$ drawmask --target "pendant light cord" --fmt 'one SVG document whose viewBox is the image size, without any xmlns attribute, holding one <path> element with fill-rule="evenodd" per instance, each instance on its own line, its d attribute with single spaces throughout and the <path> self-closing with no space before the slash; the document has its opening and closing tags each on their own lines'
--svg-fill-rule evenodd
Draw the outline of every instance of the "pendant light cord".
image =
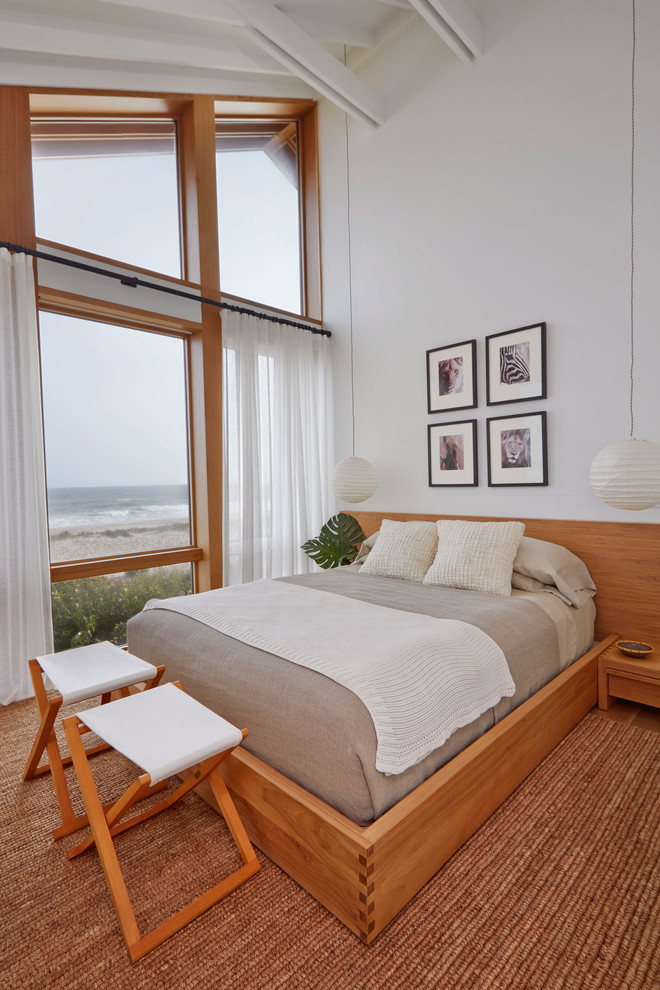
<svg viewBox="0 0 660 990">
<path fill-rule="evenodd" d="M 630 375 L 630 438 L 634 439 L 634 364 L 635 360 L 634 347 L 634 231 L 635 205 L 635 69 L 636 47 L 636 9 L 635 0 L 632 0 L 632 51 L 631 80 L 631 222 L 631 243 L 630 308 L 630 336 L 631 352 Z"/>
<path fill-rule="evenodd" d="M 353 316 L 352 269 L 351 238 L 350 182 L 349 149 L 349 134 L 348 113 L 345 113 L 345 138 L 346 160 L 346 196 L 347 218 L 348 266 L 349 314 L 350 346 L 351 392 L 352 445 L 352 456 L 355 457 L 355 401 L 354 376 Z M 344 44 L 344 64 L 346 67 L 347 57 L 347 48 Z"/>
</svg>

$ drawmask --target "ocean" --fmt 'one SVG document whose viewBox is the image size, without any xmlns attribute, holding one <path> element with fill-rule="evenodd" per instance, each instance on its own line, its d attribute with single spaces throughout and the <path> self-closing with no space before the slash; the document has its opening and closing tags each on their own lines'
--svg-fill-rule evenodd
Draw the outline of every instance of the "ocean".
<svg viewBox="0 0 660 990">
<path fill-rule="evenodd" d="M 187 521 L 189 517 L 189 490 L 187 485 L 168 485 L 164 486 L 132 486 L 53 488 L 48 489 L 49 526 L 51 530 L 66 529 L 92 525 L 102 525 L 106 527 L 124 524 L 135 524 L 165 520 L 172 521 L 176 520 Z"/>
</svg>

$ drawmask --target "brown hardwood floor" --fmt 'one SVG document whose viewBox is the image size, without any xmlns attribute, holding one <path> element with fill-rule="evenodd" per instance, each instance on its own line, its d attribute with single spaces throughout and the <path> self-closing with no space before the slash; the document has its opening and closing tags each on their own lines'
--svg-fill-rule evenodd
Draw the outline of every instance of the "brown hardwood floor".
<svg viewBox="0 0 660 990">
<path fill-rule="evenodd" d="M 608 711 L 603 711 L 596 707 L 592 710 L 601 717 L 626 723 L 655 732 L 660 732 L 660 709 L 625 700 L 617 699 Z"/>
</svg>

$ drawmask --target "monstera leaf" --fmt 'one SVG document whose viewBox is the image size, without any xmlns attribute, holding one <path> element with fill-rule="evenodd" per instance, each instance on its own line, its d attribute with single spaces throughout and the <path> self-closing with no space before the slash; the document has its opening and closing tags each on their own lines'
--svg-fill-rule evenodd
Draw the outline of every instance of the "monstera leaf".
<svg viewBox="0 0 660 990">
<path fill-rule="evenodd" d="M 310 540 L 302 545 L 304 552 L 318 563 L 320 567 L 327 569 L 349 564 L 354 560 L 357 554 L 359 545 L 364 539 L 364 534 L 357 520 L 349 514 L 342 512 L 330 518 L 322 528 L 318 537 Z"/>
</svg>

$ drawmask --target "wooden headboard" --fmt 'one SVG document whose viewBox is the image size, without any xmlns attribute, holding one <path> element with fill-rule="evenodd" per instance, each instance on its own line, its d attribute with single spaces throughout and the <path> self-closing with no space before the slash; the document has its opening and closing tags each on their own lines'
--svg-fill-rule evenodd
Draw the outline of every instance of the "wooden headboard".
<svg viewBox="0 0 660 990">
<path fill-rule="evenodd" d="M 660 649 L 660 524 L 542 519 L 521 519 L 525 524 L 525 535 L 565 546 L 583 560 L 590 572 L 598 589 L 595 601 L 597 609 L 596 638 L 600 640 L 610 633 L 616 633 L 625 638 L 643 640 Z M 453 516 L 363 511 L 353 511 L 352 515 L 357 518 L 367 537 L 379 529 L 383 518 L 405 521 L 416 519 L 429 520 L 465 518 L 477 521 L 487 521 L 489 517 Z M 505 521 L 501 518 L 492 521 Z"/>
</svg>

